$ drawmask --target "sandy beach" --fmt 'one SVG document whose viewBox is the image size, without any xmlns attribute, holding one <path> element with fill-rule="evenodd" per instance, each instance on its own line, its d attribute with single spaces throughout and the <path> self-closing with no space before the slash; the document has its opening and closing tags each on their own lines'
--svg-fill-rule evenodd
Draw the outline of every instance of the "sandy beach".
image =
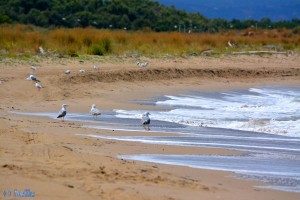
<svg viewBox="0 0 300 200">
<path fill-rule="evenodd" d="M 63 122 L 46 117 L 18 115 L 14 112 L 58 112 L 64 102 L 69 105 L 68 112 L 87 113 L 94 102 L 100 110 L 127 109 L 136 109 L 151 110 L 160 108 L 136 104 L 132 102 L 166 94 L 178 94 L 186 90 L 205 91 L 222 91 L 230 89 L 269 85 L 300 85 L 300 56 L 295 54 L 291 56 L 276 55 L 270 56 L 232 56 L 208 57 L 153 58 L 109 57 L 88 59 L 72 58 L 37 58 L 26 60 L 9 59 L 3 58 L 0 62 L 0 169 L 0 199 L 14 199 L 13 195 L 4 197 L 3 192 L 16 190 L 21 191 L 28 189 L 35 194 L 35 199 L 164 199 L 168 200 L 217 199 L 248 199 L 277 200 L 284 199 L 295 200 L 300 198 L 300 193 L 296 193 L 257 188 L 258 182 L 234 178 L 233 174 L 224 172 L 125 160 L 116 158 L 118 155 L 141 154 L 204 154 L 237 155 L 241 153 L 231 150 L 190 147 L 163 146 L 122 141 L 89 138 L 76 135 L 95 133 L 103 135 L 164 135 L 164 133 L 150 133 L 142 131 L 133 133 L 105 130 L 93 130 L 83 127 L 86 123 L 67 120 Z M 34 87 L 34 82 L 25 80 L 31 72 L 40 79 L 44 87 L 40 90 Z M 141 60 L 151 63 L 147 68 L 138 68 L 135 63 Z M 68 68 L 72 71 L 70 75 L 63 74 Z M 99 71 L 93 70 L 94 63 L 99 67 Z M 37 70 L 32 72 L 31 65 L 35 65 Z M 85 69 L 86 73 L 79 73 L 79 69 Z"/>
</svg>

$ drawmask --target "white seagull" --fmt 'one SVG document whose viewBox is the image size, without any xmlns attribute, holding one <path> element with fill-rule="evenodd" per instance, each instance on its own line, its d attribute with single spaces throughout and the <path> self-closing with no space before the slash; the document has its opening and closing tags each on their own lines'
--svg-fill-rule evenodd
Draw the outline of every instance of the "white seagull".
<svg viewBox="0 0 300 200">
<path fill-rule="evenodd" d="M 45 54 L 45 51 L 40 45 L 39 50 L 41 54 Z"/>
<path fill-rule="evenodd" d="M 149 126 L 150 124 L 150 120 L 149 115 L 152 115 L 148 112 L 145 112 L 142 116 L 141 122 L 143 127 L 144 127 L 144 129 L 149 131 L 150 130 Z"/>
<path fill-rule="evenodd" d="M 27 77 L 27 80 L 32 80 L 33 81 L 40 82 L 40 79 L 39 81 L 35 75 L 29 75 L 29 77 Z"/>
<path fill-rule="evenodd" d="M 65 74 L 71 74 L 71 70 L 67 70 L 66 69 Z"/>
<path fill-rule="evenodd" d="M 98 71 L 100 69 L 95 65 L 94 64 L 93 69 L 94 69 Z"/>
<path fill-rule="evenodd" d="M 63 103 L 62 108 L 59 112 L 59 116 L 58 114 L 57 118 L 62 118 L 62 121 L 64 121 L 64 117 L 66 116 L 67 112 L 66 108 L 67 106 L 68 105 L 64 104 Z"/>
<path fill-rule="evenodd" d="M 31 68 L 34 72 L 35 71 L 38 69 L 34 66 L 31 66 Z"/>
<path fill-rule="evenodd" d="M 141 67 L 145 67 L 148 66 L 149 62 L 137 62 L 137 66 Z"/>
<path fill-rule="evenodd" d="M 37 82 L 36 81 L 35 86 L 39 91 L 42 87 L 43 89 L 43 86 Z"/>
<path fill-rule="evenodd" d="M 101 113 L 99 109 L 97 109 L 95 104 L 92 104 L 92 106 L 90 112 L 90 114 L 94 117 L 92 118 L 97 118 L 98 115 L 101 115 Z"/>
<path fill-rule="evenodd" d="M 86 71 L 84 69 L 80 69 L 79 71 L 80 73 L 84 73 Z"/>
</svg>

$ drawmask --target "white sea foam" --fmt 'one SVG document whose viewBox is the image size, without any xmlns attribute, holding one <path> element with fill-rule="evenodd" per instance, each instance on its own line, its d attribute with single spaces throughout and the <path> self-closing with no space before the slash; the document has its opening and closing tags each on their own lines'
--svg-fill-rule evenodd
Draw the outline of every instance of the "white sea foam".
<svg viewBox="0 0 300 200">
<path fill-rule="evenodd" d="M 193 126 L 202 126 L 224 128 L 243 130 L 300 137 L 300 88 L 273 88 L 251 88 L 247 91 L 239 91 L 229 92 L 212 95 L 199 94 L 195 95 L 165 96 L 166 100 L 156 102 L 156 105 L 163 106 L 167 106 L 174 109 L 167 111 L 151 111 L 152 119 L 173 122 Z M 141 111 L 135 111 L 117 110 L 117 117 L 126 118 L 140 118 Z"/>
</svg>

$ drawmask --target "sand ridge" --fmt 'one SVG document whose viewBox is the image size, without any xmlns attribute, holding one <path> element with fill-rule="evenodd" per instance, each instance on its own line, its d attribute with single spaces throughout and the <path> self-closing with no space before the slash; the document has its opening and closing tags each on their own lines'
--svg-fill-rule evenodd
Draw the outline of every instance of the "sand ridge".
<svg viewBox="0 0 300 200">
<path fill-rule="evenodd" d="M 300 76 L 300 68 L 276 69 L 269 69 L 263 68 L 253 69 L 233 68 L 229 68 L 225 69 L 219 68 L 212 69 L 206 68 L 197 69 L 193 68 L 157 68 L 153 69 L 149 68 L 148 69 L 130 70 L 125 70 L 110 72 L 89 73 L 85 73 L 78 75 L 72 75 L 66 78 L 64 77 L 60 77 L 59 82 L 66 83 L 78 83 L 101 82 L 108 82 L 127 81 L 125 82 L 144 81 L 169 80 L 187 78 L 228 78 L 226 79 L 242 78 L 247 79 L 255 77 L 257 78 L 278 77 L 285 77 L 287 76 L 296 77 Z"/>
</svg>

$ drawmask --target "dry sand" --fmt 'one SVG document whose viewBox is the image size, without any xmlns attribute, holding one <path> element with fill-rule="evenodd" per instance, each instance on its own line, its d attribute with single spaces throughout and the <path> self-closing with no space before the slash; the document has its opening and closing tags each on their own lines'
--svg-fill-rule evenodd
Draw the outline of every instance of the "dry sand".
<svg viewBox="0 0 300 200">
<path fill-rule="evenodd" d="M 149 145 L 131 142 L 126 142 L 87 138 L 74 135 L 79 134 L 96 133 L 106 135 L 127 135 L 128 133 L 83 128 L 84 123 L 67 121 L 63 122 L 44 117 L 24 116 L 14 114 L 10 111 L 35 112 L 53 112 L 58 111 L 63 103 L 68 103 L 70 112 L 83 112 L 88 113 L 91 104 L 96 103 L 100 109 L 157 109 L 150 106 L 143 106 L 130 103 L 131 100 L 140 100 L 159 95 L 180 93 L 186 90 L 213 91 L 262 85 L 279 84 L 300 85 L 300 58 L 298 54 L 292 56 L 228 56 L 216 58 L 195 57 L 154 59 L 146 58 L 107 58 L 82 61 L 77 59 L 39 58 L 34 60 L 24 61 L 9 59 L 2 59 L 0 65 L 0 199 L 3 199 L 3 191 L 17 189 L 21 191 L 28 189 L 36 194 L 36 199 L 179 199 L 224 199 L 237 200 L 300 199 L 300 194 L 256 188 L 254 186 L 263 184 L 252 181 L 233 179 L 234 174 L 222 172 L 123 160 L 117 159 L 116 155 L 129 154 L 152 153 L 163 154 L 236 154 L 240 152 L 218 149 Z M 32 64 L 37 66 L 36 74 L 45 87 L 38 91 L 34 86 L 34 82 L 26 80 Z M 139 68 L 134 64 L 138 60 L 146 60 L 150 62 L 150 66 L 146 68 Z M 92 69 L 93 64 L 97 64 L 101 70 L 97 71 Z M 66 69 L 72 69 L 71 75 L 63 74 Z M 87 73 L 78 73 L 81 68 L 86 69 Z M 144 132 L 137 132 L 138 135 L 149 134 Z"/>
</svg>

